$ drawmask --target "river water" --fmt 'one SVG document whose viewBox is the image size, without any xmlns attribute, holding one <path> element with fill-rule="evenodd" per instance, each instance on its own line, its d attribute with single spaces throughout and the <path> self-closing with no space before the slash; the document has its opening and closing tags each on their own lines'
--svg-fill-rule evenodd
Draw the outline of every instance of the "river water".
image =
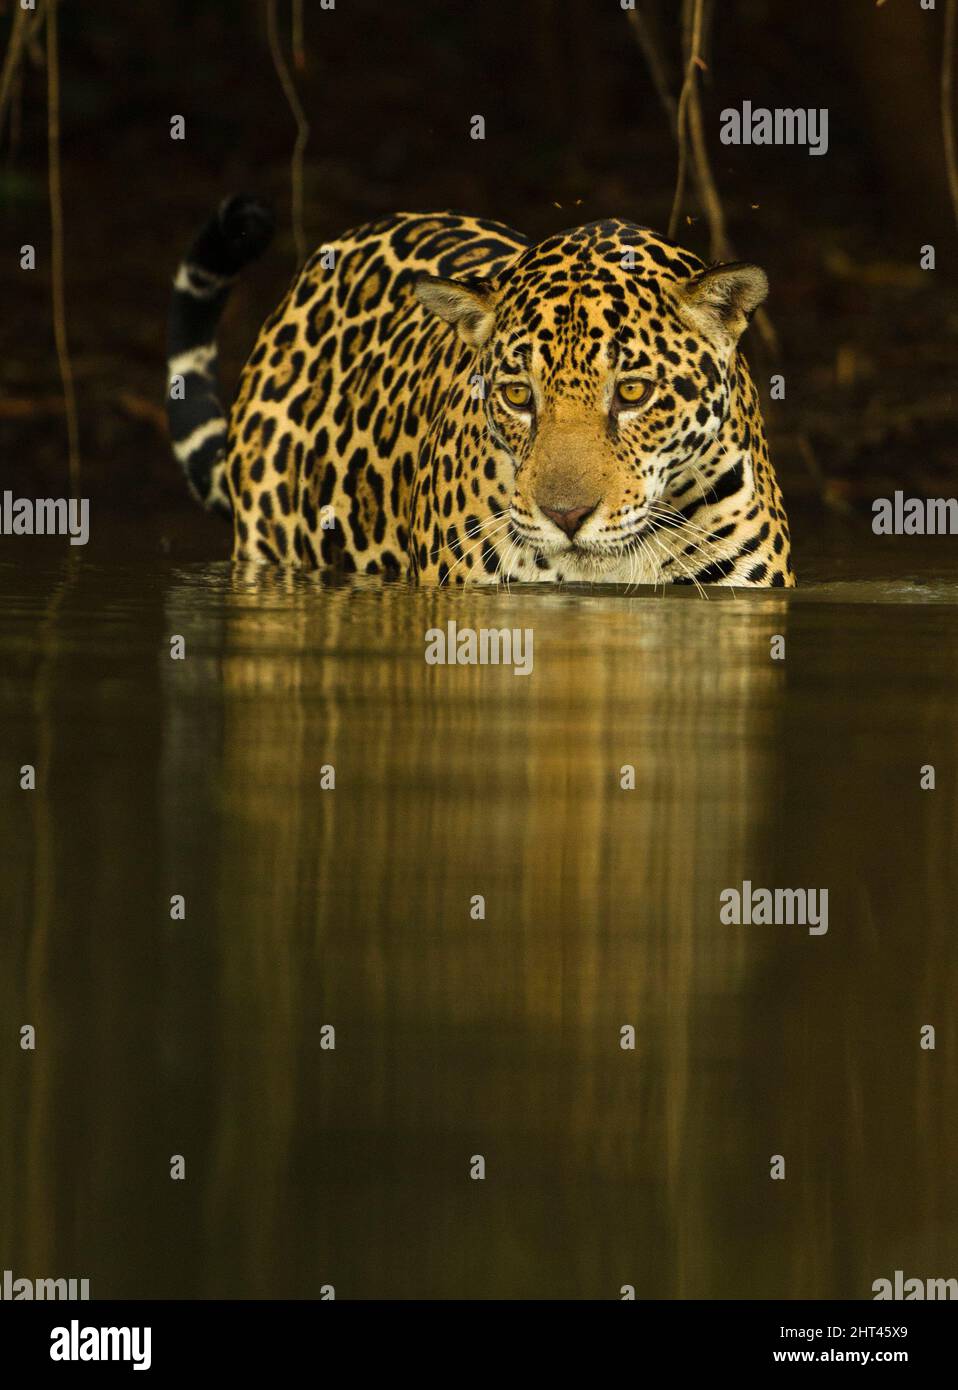
<svg viewBox="0 0 958 1390">
<path fill-rule="evenodd" d="M 617 1298 L 626 1284 L 642 1297 L 869 1297 L 876 1278 L 958 1276 L 958 932 L 958 574 L 953 541 L 906 541 L 856 542 L 810 554 L 796 594 L 539 590 L 428 592 L 366 579 L 336 585 L 121 549 L 98 559 L 53 542 L 0 550 L 0 1263 L 18 1275 L 88 1277 L 93 1297 L 316 1296 L 330 1284 L 338 1297 Z M 425 632 L 448 625 L 532 630 L 534 670 L 426 664 Z M 720 894 L 743 886 L 828 890 L 828 929 L 721 921 Z M 36 790 L 19 786 L 26 764 L 36 767 Z"/>
</svg>

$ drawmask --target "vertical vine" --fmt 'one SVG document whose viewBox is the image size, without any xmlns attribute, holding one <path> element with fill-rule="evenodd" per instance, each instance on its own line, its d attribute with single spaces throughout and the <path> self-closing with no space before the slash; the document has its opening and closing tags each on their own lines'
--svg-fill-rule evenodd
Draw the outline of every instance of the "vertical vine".
<svg viewBox="0 0 958 1390">
<path fill-rule="evenodd" d="M 46 15 L 48 106 L 48 159 L 51 232 L 51 284 L 54 334 L 66 415 L 70 485 L 73 491 L 77 492 L 80 471 L 79 432 L 72 365 L 68 347 L 65 306 L 64 236 L 60 155 L 60 102 L 57 10 L 58 0 L 47 0 Z"/>
<path fill-rule="evenodd" d="M 304 153 L 309 134 L 309 126 L 281 46 L 277 12 L 277 0 L 266 0 L 267 37 L 274 68 L 296 124 L 297 132 L 291 159 L 291 211 L 297 261 L 300 266 L 306 258 L 306 241 L 304 227 Z M 294 0 L 293 19 L 293 42 L 294 62 L 300 67 L 304 62 L 302 27 L 302 11 L 298 0 Z"/>
</svg>

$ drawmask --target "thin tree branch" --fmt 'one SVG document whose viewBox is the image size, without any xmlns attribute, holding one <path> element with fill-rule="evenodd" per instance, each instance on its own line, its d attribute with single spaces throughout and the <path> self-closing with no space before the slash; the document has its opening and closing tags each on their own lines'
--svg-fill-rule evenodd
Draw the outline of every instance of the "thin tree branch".
<svg viewBox="0 0 958 1390">
<path fill-rule="evenodd" d="M 724 212 L 714 179 L 708 153 L 699 85 L 696 81 L 691 87 L 688 103 L 688 132 L 695 169 L 698 190 L 708 221 L 710 233 L 710 254 L 713 260 L 730 259 L 730 249 L 727 236 Z"/>
<path fill-rule="evenodd" d="M 79 485 L 80 464 L 78 423 L 72 366 L 68 348 L 65 308 L 64 247 L 61 173 L 60 158 L 60 111 L 57 0 L 47 0 L 46 17 L 48 95 L 48 158 L 51 231 L 51 280 L 54 333 L 65 408 L 68 440 L 70 484 L 75 495 Z"/>
<path fill-rule="evenodd" d="M 697 68 L 701 60 L 699 52 L 702 32 L 703 0 L 683 0 L 683 28 L 685 56 L 685 74 L 679 98 L 677 117 L 678 165 L 675 192 L 668 225 L 668 237 L 674 239 L 678 229 L 678 222 L 684 197 L 689 148 L 687 129 L 689 103 L 695 88 Z"/>
<path fill-rule="evenodd" d="M 296 124 L 297 132 L 291 159 L 291 211 L 298 266 L 303 264 L 306 256 L 306 243 L 303 218 L 304 194 L 303 158 L 309 134 L 309 126 L 281 47 L 277 18 L 277 0 L 267 0 L 267 32 L 270 51 L 275 70 Z"/>
<path fill-rule="evenodd" d="M 941 78 L 941 110 L 942 132 L 949 189 L 955 217 L 958 222 L 958 157 L 956 149 L 953 96 L 953 74 L 956 45 L 958 38 L 958 0 L 946 0 Z"/>
<path fill-rule="evenodd" d="M 11 30 L 0 76 L 0 135 L 2 135 L 3 126 L 10 103 L 14 81 L 20 70 L 22 59 L 33 30 L 42 18 L 43 10 L 33 14 L 17 6 L 14 12 Z"/>
<path fill-rule="evenodd" d="M 292 0 L 292 29 L 291 44 L 294 68 L 298 71 L 304 71 L 306 63 L 304 28 L 303 0 Z"/>
</svg>

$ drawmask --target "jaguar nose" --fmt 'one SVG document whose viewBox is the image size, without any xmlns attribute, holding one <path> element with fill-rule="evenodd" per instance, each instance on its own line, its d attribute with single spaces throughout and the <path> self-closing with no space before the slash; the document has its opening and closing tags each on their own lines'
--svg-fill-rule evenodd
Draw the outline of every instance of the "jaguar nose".
<svg viewBox="0 0 958 1390">
<path fill-rule="evenodd" d="M 572 539 L 584 522 L 596 509 L 598 501 L 590 505 L 560 510 L 540 504 L 541 511 Z"/>
</svg>

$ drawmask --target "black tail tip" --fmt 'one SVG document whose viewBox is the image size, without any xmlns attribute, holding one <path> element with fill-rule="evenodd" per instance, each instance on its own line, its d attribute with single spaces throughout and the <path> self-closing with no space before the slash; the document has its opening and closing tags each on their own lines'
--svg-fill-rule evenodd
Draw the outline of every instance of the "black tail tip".
<svg viewBox="0 0 958 1390">
<path fill-rule="evenodd" d="M 275 216 L 271 205 L 263 199 L 244 194 L 237 194 L 224 201 L 217 214 L 224 241 L 241 266 L 261 254 L 271 241 L 275 228 Z"/>
<path fill-rule="evenodd" d="M 237 194 L 225 200 L 199 234 L 190 250 L 188 259 L 210 273 L 228 277 L 236 274 L 265 250 L 272 238 L 275 228 L 275 218 L 271 205 L 264 200 L 247 194 Z"/>
</svg>

